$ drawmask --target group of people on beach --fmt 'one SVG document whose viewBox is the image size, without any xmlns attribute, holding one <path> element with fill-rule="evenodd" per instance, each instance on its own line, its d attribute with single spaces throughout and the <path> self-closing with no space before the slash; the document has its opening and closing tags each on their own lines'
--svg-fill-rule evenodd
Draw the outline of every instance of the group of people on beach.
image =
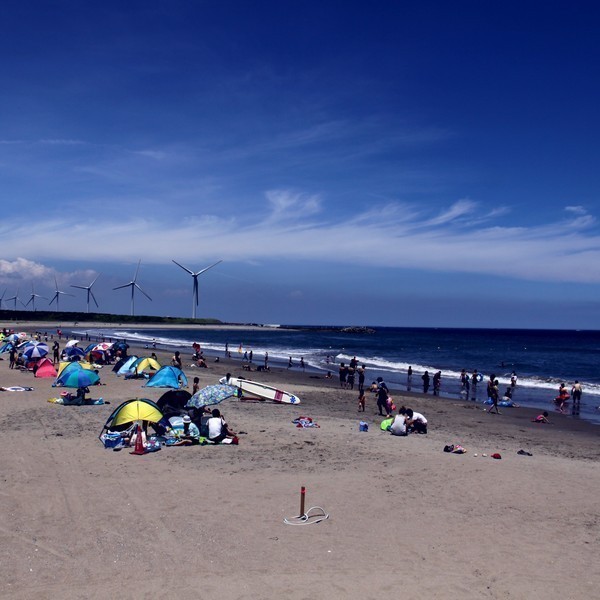
<svg viewBox="0 0 600 600">
<path fill-rule="evenodd" d="M 353 390 L 356 382 L 356 378 L 358 378 L 358 389 L 359 393 L 364 392 L 365 375 L 366 371 L 366 366 L 363 364 L 359 366 L 357 358 L 353 356 L 348 365 L 342 362 L 339 367 L 339 377 L 340 387 L 343 389 L 348 389 Z"/>
</svg>

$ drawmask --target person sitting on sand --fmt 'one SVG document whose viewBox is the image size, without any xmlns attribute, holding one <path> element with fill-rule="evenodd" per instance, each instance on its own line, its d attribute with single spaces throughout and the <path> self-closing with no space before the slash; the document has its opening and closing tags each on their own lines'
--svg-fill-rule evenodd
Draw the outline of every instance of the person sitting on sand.
<svg viewBox="0 0 600 600">
<path fill-rule="evenodd" d="M 193 382 L 192 395 L 199 391 L 199 379 L 198 377 L 194 377 Z"/>
<path fill-rule="evenodd" d="M 188 415 L 184 415 L 182 420 L 183 422 L 183 431 L 177 436 L 181 439 L 190 441 L 193 443 L 198 443 L 200 436 L 200 431 L 196 424 L 192 422 L 192 418 Z"/>
<path fill-rule="evenodd" d="M 392 435 L 401 436 L 406 436 L 408 433 L 407 426 L 407 422 L 406 409 L 402 406 L 398 411 L 398 413 L 395 417 L 393 423 L 390 425 L 389 430 Z"/>
<path fill-rule="evenodd" d="M 212 417 L 208 421 L 208 439 L 212 442 L 217 444 L 228 438 L 234 438 L 236 434 L 228 429 L 228 425 L 218 409 L 212 409 Z"/>
<path fill-rule="evenodd" d="M 179 351 L 175 351 L 171 361 L 172 365 L 173 366 L 182 369 L 182 362 Z"/>
<path fill-rule="evenodd" d="M 406 409 L 407 424 L 408 430 L 412 432 L 426 434 L 427 430 L 428 421 L 422 414 L 414 411 L 410 408 Z"/>
<path fill-rule="evenodd" d="M 545 411 L 543 413 L 539 415 L 532 419 L 532 422 L 550 424 L 550 422 L 548 419 L 548 413 L 549 412 Z"/>
</svg>

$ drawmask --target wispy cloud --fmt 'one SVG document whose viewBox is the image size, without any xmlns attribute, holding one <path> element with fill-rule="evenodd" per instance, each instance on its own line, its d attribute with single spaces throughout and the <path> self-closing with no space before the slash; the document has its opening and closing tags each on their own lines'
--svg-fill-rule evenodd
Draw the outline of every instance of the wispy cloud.
<svg viewBox="0 0 600 600">
<path fill-rule="evenodd" d="M 2 234 L 14 256 L 27 256 L 29 260 L 4 261 L 4 272 L 34 271 L 36 261 L 60 259 L 65 247 L 56 240 L 66 240 L 81 262 L 101 259 L 108 262 L 143 256 L 145 263 L 166 264 L 174 255 L 193 263 L 200 254 L 207 260 L 222 258 L 229 261 L 307 260 L 322 263 L 345 263 L 367 267 L 410 268 L 432 271 L 495 275 L 532 281 L 600 282 L 600 236 L 592 229 L 571 226 L 582 218 L 592 218 L 578 213 L 567 225 L 562 220 L 517 227 L 494 220 L 493 226 L 474 225 L 462 218 L 482 211 L 475 202 L 462 200 L 432 215 L 427 209 L 406 204 L 389 204 L 347 217 L 315 219 L 325 207 L 319 196 L 286 190 L 268 191 L 262 210 L 252 217 L 222 217 L 197 214 L 173 224 L 167 223 L 151 214 L 124 219 L 100 213 L 86 219 L 81 217 L 49 220 L 43 223 L 4 222 Z"/>
</svg>

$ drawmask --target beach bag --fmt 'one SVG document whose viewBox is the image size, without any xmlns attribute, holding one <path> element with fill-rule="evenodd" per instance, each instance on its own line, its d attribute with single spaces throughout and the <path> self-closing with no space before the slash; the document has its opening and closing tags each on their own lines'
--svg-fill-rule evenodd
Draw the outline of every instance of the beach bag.
<svg viewBox="0 0 600 600">
<path fill-rule="evenodd" d="M 363 421 L 360 421 L 359 426 L 359 431 L 367 432 L 368 430 L 368 423 Z"/>
<path fill-rule="evenodd" d="M 124 441 L 120 433 L 116 432 L 108 432 L 101 435 L 102 439 L 105 449 L 111 449 L 120 448 L 124 447 Z"/>
</svg>

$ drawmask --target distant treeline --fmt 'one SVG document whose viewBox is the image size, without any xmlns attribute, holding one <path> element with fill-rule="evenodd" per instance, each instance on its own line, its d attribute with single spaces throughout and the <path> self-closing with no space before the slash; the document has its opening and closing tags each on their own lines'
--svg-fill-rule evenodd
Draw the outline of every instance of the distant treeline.
<svg viewBox="0 0 600 600">
<path fill-rule="evenodd" d="M 7 324 L 11 322 L 34 321 L 56 323 L 82 324 L 92 322 L 98 322 L 118 325 L 139 323 L 144 324 L 168 325 L 179 324 L 184 325 L 223 324 L 219 319 L 200 319 L 136 315 L 136 316 L 101 313 L 41 311 L 21 310 L 1 310 L 0 312 L 0 322 Z"/>
</svg>

